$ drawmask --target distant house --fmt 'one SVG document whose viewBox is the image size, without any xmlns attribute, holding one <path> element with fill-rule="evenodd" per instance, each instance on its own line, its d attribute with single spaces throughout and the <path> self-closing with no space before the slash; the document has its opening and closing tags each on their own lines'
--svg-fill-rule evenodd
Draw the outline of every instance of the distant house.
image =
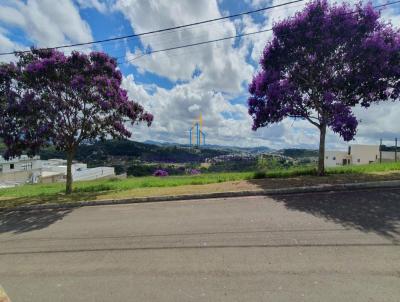
<svg viewBox="0 0 400 302">
<path fill-rule="evenodd" d="M 100 167 L 88 168 L 86 163 L 73 163 L 71 169 L 72 173 L 72 177 L 74 181 L 79 180 L 90 180 L 107 177 L 115 176 L 115 172 L 113 167 Z M 50 159 L 46 161 L 43 161 L 42 166 L 42 170 L 48 172 L 57 173 L 61 174 L 65 176 L 67 173 L 67 169 L 66 160 L 54 159 Z M 56 174 L 51 174 L 47 174 L 53 176 Z"/>
<path fill-rule="evenodd" d="M 355 165 L 359 165 L 373 163 L 379 161 L 380 157 L 380 145 L 350 145 L 347 152 L 345 151 L 325 151 L 325 166 L 330 167 L 346 165 L 352 164 Z M 382 153 L 382 160 L 395 160 L 395 151 L 386 151 Z M 397 155 L 399 158 L 400 154 Z"/>
<path fill-rule="evenodd" d="M 32 157 L 28 157 L 27 155 L 23 155 L 21 156 L 16 158 L 12 158 L 8 160 L 6 160 L 2 157 L 0 155 L 0 173 L 9 173 L 35 170 L 40 168 L 40 163 L 39 158 L 38 156 Z"/>
<path fill-rule="evenodd" d="M 13 186 L 25 183 L 35 183 L 42 182 L 44 183 L 59 182 L 65 181 L 67 172 L 67 165 L 66 160 L 60 159 L 41 160 L 39 156 L 31 157 L 25 155 L 8 160 L 6 160 L 0 156 L 0 187 L 6 187 Z M 115 172 L 113 167 L 102 167 L 88 168 L 86 163 L 72 163 L 72 177 L 74 181 L 79 180 L 90 180 L 115 176 Z"/>
</svg>

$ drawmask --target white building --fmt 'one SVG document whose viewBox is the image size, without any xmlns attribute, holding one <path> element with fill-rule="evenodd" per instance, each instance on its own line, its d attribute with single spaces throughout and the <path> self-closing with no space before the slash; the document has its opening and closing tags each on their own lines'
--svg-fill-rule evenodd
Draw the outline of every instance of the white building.
<svg viewBox="0 0 400 302">
<path fill-rule="evenodd" d="M 379 160 L 380 152 L 380 146 L 378 145 L 352 145 L 348 148 L 350 148 L 350 154 L 352 157 L 352 164 L 358 165 L 367 164 L 375 162 Z"/>
<path fill-rule="evenodd" d="M 325 151 L 325 167 L 331 167 L 351 164 L 356 165 L 360 165 L 372 163 L 379 161 L 380 157 L 380 145 L 350 145 L 347 152 L 343 151 Z M 382 160 L 394 160 L 395 154 L 394 152 L 382 151 Z"/>
<path fill-rule="evenodd" d="M 38 156 L 32 157 L 28 157 L 27 155 L 23 155 L 19 157 L 6 160 L 1 156 L 0 157 L 0 173 L 8 173 L 26 171 L 36 170 L 40 168 L 40 161 Z"/>
<path fill-rule="evenodd" d="M 0 187 L 6 187 L 13 186 L 25 183 L 32 183 L 45 182 L 45 183 L 65 181 L 67 172 L 67 164 L 66 160 L 58 159 L 40 160 L 40 157 L 29 157 L 25 155 L 20 157 L 6 160 L 0 156 Z M 115 176 L 115 172 L 113 167 L 102 167 L 88 168 L 86 163 L 73 163 L 71 168 L 72 172 L 72 177 L 74 181 L 79 180 L 90 180 Z"/>
<path fill-rule="evenodd" d="M 342 165 L 346 165 L 351 164 L 351 155 L 348 154 L 348 152 L 342 151 L 326 151 L 325 154 L 325 166 L 328 167 L 332 167 Z"/>
<path fill-rule="evenodd" d="M 113 167 L 102 167 L 88 168 L 86 163 L 73 163 L 71 167 L 72 177 L 74 181 L 79 180 L 91 180 L 106 177 L 115 176 L 115 172 Z M 54 173 L 58 173 L 63 175 L 67 175 L 67 165 L 66 160 L 55 159 L 51 159 L 47 161 L 43 161 L 42 166 L 42 170 L 48 172 Z M 56 174 L 48 174 L 53 176 Z"/>
</svg>

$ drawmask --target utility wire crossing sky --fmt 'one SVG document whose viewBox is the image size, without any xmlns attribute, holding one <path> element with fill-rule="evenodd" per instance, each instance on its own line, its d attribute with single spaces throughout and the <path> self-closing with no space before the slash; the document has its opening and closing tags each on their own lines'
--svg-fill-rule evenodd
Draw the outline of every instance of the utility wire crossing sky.
<svg viewBox="0 0 400 302">
<path fill-rule="evenodd" d="M 28 1 L 0 1 L 0 62 L 15 61 L 15 51 L 27 51 L 33 45 L 37 48 L 57 48 L 68 54 L 73 50 L 88 52 L 93 50 L 104 51 L 118 59 L 119 67 L 123 74 L 123 84 L 132 99 L 144 105 L 146 109 L 154 114 L 154 123 L 150 129 L 135 127 L 133 139 L 141 141 L 152 140 L 179 143 L 187 143 L 187 129 L 195 118 L 202 112 L 209 144 L 252 146 L 266 146 L 274 148 L 291 147 L 316 148 L 318 143 L 318 133 L 304 121 L 286 120 L 279 124 L 255 132 L 251 130 L 252 121 L 247 112 L 248 84 L 257 71 L 259 58 L 266 44 L 272 38 L 272 28 L 274 23 L 292 16 L 303 8 L 308 1 L 270 0 L 244 0 L 240 1 L 220 0 L 188 0 L 172 1 L 168 0 L 146 1 L 122 0 L 58 0 L 55 6 L 53 0 L 32 0 Z M 356 143 L 377 144 L 380 138 L 391 139 L 400 133 L 398 118 L 400 112 L 399 103 L 391 102 L 367 110 L 357 109 L 357 117 L 362 120 L 356 138 Z M 398 28 L 400 24 L 400 1 L 373 0 L 372 5 L 381 12 L 382 18 Z M 331 132 L 327 135 L 327 149 L 346 147 L 343 141 Z M 348 0 L 349 5 L 353 5 L 359 1 Z"/>
</svg>

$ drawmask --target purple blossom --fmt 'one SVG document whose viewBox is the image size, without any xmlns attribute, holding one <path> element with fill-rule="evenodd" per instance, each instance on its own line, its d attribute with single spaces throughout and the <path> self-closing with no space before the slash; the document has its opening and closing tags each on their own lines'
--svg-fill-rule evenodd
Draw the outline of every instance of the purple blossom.
<svg viewBox="0 0 400 302">
<path fill-rule="evenodd" d="M 83 75 L 79 74 L 75 76 L 74 76 L 71 81 L 71 87 L 74 89 L 81 89 L 85 87 L 85 79 Z"/>
<path fill-rule="evenodd" d="M 189 172 L 189 174 L 194 175 L 200 175 L 201 173 L 201 171 L 197 169 L 190 169 Z"/>
<path fill-rule="evenodd" d="M 164 170 L 161 169 L 157 169 L 153 174 L 153 176 L 160 177 L 164 177 L 169 176 L 168 172 Z"/>
</svg>

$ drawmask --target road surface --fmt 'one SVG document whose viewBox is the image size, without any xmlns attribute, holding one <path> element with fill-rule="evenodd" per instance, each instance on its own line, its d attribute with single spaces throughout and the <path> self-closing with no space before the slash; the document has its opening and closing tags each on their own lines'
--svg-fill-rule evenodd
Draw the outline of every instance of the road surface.
<svg viewBox="0 0 400 302">
<path fill-rule="evenodd" d="M 349 193 L 324 193 L 278 196 L 181 201 L 124 205 L 85 207 L 71 210 L 64 210 L 0 213 L 0 283 L 13 302 L 100 301 L 320 301 L 400 301 L 400 189 L 361 191 Z"/>
</svg>

